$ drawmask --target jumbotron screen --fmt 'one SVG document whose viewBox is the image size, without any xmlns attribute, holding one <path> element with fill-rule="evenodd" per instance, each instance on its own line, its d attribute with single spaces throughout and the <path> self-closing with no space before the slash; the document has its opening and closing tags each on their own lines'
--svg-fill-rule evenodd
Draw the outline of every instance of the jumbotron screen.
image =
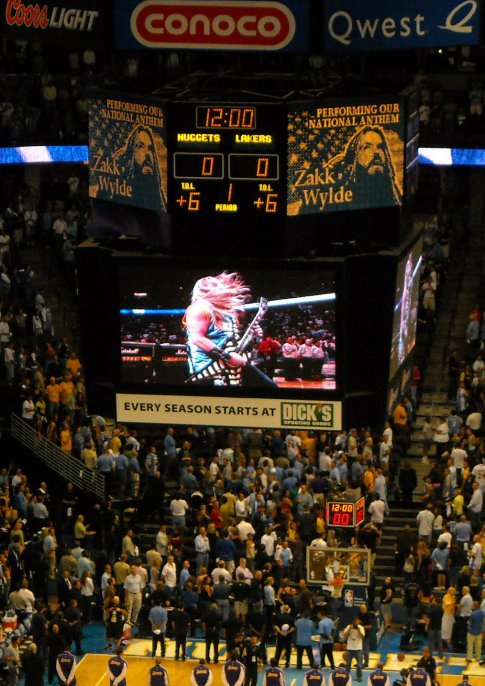
<svg viewBox="0 0 485 686">
<path fill-rule="evenodd" d="M 390 364 L 389 379 L 392 379 L 415 345 L 418 310 L 420 276 L 422 261 L 422 239 L 419 239 L 408 253 L 398 264 L 396 282 Z"/>
<path fill-rule="evenodd" d="M 210 264 L 206 266 L 154 265 L 150 267 L 121 263 L 119 267 L 121 383 L 167 387 L 205 387 L 262 389 L 299 389 L 320 391 L 336 389 L 336 290 L 334 273 L 286 265 L 275 266 L 236 265 L 228 264 Z"/>
</svg>

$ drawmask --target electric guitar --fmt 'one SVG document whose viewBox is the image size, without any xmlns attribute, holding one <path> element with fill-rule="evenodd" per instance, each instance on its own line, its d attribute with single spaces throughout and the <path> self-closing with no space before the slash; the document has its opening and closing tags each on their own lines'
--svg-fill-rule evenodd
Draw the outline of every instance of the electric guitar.
<svg viewBox="0 0 485 686">
<path fill-rule="evenodd" d="M 213 380 L 215 385 L 226 386 L 236 386 L 241 384 L 241 379 L 242 367 L 232 367 L 219 360 L 215 360 L 202 370 L 193 374 L 187 379 L 185 383 L 195 383 L 203 381 Z M 265 315 L 268 308 L 267 299 L 262 297 L 259 302 L 258 310 L 242 336 L 238 339 L 231 337 L 226 343 L 223 350 L 228 353 L 242 355 L 248 362 L 251 356 L 245 352 L 254 337 L 254 332 L 259 323 Z"/>
</svg>

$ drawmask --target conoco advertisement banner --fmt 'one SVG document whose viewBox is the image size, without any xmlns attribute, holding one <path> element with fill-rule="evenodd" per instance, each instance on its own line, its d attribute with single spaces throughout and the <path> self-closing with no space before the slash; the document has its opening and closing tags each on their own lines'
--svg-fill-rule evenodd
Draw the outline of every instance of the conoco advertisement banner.
<svg viewBox="0 0 485 686">
<path fill-rule="evenodd" d="M 34 3 L 27 0 L 2 0 L 0 14 L 0 35 L 7 38 L 66 44 L 85 47 L 103 44 L 106 6 L 103 0 L 45 0 L 39 3 Z"/>
<path fill-rule="evenodd" d="M 115 6 L 115 45 L 119 48 L 214 50 L 263 51 L 275 52 L 280 51 L 304 52 L 308 49 L 309 9 L 309 0 L 165 0 L 117 0 Z"/>
</svg>

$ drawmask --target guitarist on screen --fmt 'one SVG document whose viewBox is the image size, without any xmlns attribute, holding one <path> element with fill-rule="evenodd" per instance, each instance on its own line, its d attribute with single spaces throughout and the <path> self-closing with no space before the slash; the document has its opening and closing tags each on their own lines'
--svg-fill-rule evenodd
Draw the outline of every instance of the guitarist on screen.
<svg viewBox="0 0 485 686">
<path fill-rule="evenodd" d="M 262 298 L 257 314 L 242 336 L 240 332 L 240 316 L 246 303 L 250 297 L 250 289 L 238 273 L 229 273 L 225 271 L 215 276 L 208 276 L 198 280 L 193 287 L 191 302 L 186 311 L 183 322 L 186 328 L 190 376 L 188 382 L 208 385 L 225 386 L 267 386 L 276 387 L 276 384 L 255 367 L 249 363 L 249 356 L 245 351 L 254 336 L 260 336 L 262 332 L 258 322 L 263 317 L 266 310 L 266 301 Z"/>
</svg>

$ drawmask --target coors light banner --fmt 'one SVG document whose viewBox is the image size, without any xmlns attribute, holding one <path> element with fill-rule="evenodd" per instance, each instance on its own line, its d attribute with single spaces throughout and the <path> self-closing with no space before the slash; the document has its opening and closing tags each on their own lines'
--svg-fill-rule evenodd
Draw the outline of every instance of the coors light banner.
<svg viewBox="0 0 485 686">
<path fill-rule="evenodd" d="M 105 21 L 105 5 L 104 0 L 45 0 L 39 3 L 34 3 L 27 0 L 3 0 L 0 16 L 0 34 L 4 37 L 14 39 L 20 39 L 80 46 L 96 46 L 103 44 L 103 25 Z"/>
</svg>

